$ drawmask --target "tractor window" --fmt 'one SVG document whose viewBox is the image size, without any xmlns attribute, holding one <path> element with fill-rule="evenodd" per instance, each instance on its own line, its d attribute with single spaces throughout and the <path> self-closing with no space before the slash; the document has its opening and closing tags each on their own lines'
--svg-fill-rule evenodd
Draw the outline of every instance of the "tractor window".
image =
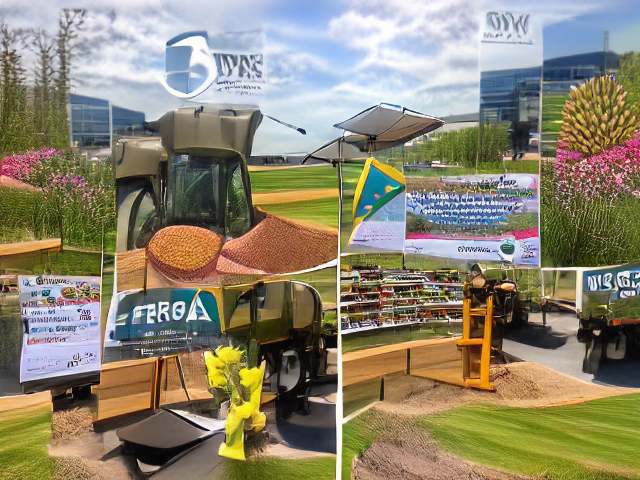
<svg viewBox="0 0 640 480">
<path fill-rule="evenodd" d="M 236 328 L 249 326 L 251 322 L 251 291 L 241 294 L 236 303 L 236 307 L 231 317 L 228 328 L 232 329 Z"/>
<path fill-rule="evenodd" d="M 307 285 L 297 283 L 293 283 L 293 300 L 294 322 L 294 328 L 305 328 L 313 323 L 316 307 L 315 297 Z"/>
<path fill-rule="evenodd" d="M 264 299 L 258 305 L 258 322 L 280 319 L 283 315 L 283 309 L 285 306 L 285 282 L 275 282 L 265 284 L 266 291 Z"/>
<path fill-rule="evenodd" d="M 147 243 L 153 235 L 153 222 L 155 215 L 155 206 L 152 194 L 147 191 L 142 198 L 137 209 L 133 212 L 134 216 L 133 221 L 133 229 L 132 233 L 133 237 L 133 245 L 137 248 L 141 248 L 145 247 Z"/>
<path fill-rule="evenodd" d="M 198 225 L 203 224 L 204 227 L 219 226 L 223 221 L 220 202 L 220 164 L 212 158 L 186 155 L 178 155 L 171 158 L 168 182 L 167 201 L 167 217 L 169 224 L 187 224 Z"/>
<path fill-rule="evenodd" d="M 227 202 L 227 208 L 226 231 L 227 237 L 236 238 L 245 234 L 251 228 L 250 215 L 246 193 L 242 176 L 242 171 L 239 165 L 234 167 L 229 179 Z"/>
</svg>

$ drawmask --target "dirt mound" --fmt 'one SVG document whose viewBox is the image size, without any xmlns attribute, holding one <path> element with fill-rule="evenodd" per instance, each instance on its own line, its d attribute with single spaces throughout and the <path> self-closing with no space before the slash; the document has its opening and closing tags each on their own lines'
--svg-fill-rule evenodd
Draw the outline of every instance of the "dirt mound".
<svg viewBox="0 0 640 480">
<path fill-rule="evenodd" d="M 81 437 L 93 433 L 92 418 L 91 412 L 85 408 L 74 408 L 70 410 L 56 412 L 52 413 L 52 439 L 57 440 L 67 440 Z"/>
<path fill-rule="evenodd" d="M 492 403 L 505 406 L 526 407 L 539 407 L 577 403 L 617 395 L 632 393 L 638 390 L 620 387 L 610 387 L 587 383 L 542 365 L 530 362 L 520 362 L 492 367 L 491 379 L 495 384 L 495 392 L 481 391 L 442 383 L 427 379 L 409 376 L 390 378 L 385 389 L 385 401 L 376 405 L 376 409 L 384 412 L 406 415 L 422 415 L 435 413 L 461 407 L 474 402 Z"/>
<path fill-rule="evenodd" d="M 385 429 L 380 439 L 372 443 L 362 456 L 356 458 L 354 464 L 354 479 L 359 480 L 382 480 L 393 479 L 420 480 L 531 480 L 531 477 L 500 471 L 468 462 L 439 448 L 427 432 L 414 425 L 409 424 L 400 417 L 393 417 L 385 421 Z"/>
<path fill-rule="evenodd" d="M 263 220 L 247 234 L 226 243 L 222 250 L 222 256 L 240 265 L 270 273 L 287 273 L 303 270 L 327 263 L 337 257 L 337 248 L 338 236 L 328 232 L 307 228 L 276 216 L 265 214 Z"/>
</svg>

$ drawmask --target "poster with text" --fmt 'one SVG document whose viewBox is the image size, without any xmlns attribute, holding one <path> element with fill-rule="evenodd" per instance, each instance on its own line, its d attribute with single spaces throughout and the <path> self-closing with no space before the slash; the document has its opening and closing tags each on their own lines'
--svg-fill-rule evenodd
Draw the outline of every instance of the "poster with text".
<svg viewBox="0 0 640 480">
<path fill-rule="evenodd" d="M 407 232 L 404 252 L 430 256 L 486 262 L 505 262 L 516 265 L 538 266 L 540 262 L 538 223 L 539 200 L 538 193 L 538 175 L 528 174 L 506 174 L 502 175 L 486 175 L 444 176 L 433 180 L 424 190 L 407 192 Z"/>
<path fill-rule="evenodd" d="M 66 377 L 100 372 L 100 277 L 88 277 L 41 275 L 41 276 L 19 276 L 19 298 L 24 329 L 20 371 L 20 382 L 24 383 L 56 378 L 56 386 L 65 387 Z"/>
</svg>

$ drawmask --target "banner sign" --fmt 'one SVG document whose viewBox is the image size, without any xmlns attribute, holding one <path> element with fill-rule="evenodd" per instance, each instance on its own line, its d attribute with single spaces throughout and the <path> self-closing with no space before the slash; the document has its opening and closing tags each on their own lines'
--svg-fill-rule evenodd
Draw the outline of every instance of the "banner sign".
<svg viewBox="0 0 640 480">
<path fill-rule="evenodd" d="M 407 193 L 407 232 L 405 244 L 405 252 L 442 257 L 480 261 L 508 262 L 517 265 L 539 265 L 540 254 L 539 250 L 538 219 L 539 202 L 538 195 L 538 175 L 505 174 L 501 175 L 474 175 L 454 177 L 442 177 L 427 191 L 415 191 Z"/>
<path fill-rule="evenodd" d="M 530 15 L 526 13 L 514 12 L 501 12 L 491 11 L 486 14 L 482 32 L 482 42 L 487 43 L 515 44 L 524 45 L 534 45 L 532 30 L 530 27 Z"/>
<path fill-rule="evenodd" d="M 145 291 L 122 292 L 118 295 L 115 314 L 108 319 L 105 343 L 105 361 L 112 361 L 110 349 L 122 350 L 134 354 L 132 358 L 142 358 L 152 356 L 159 356 L 188 350 L 192 348 L 205 348 L 220 344 L 221 329 L 218 303 L 214 295 L 210 292 L 193 289 L 156 288 Z"/>
<path fill-rule="evenodd" d="M 100 277 L 80 277 L 44 275 L 40 276 L 19 276 L 19 297 L 24 328 L 22 353 L 20 364 L 20 383 L 42 380 L 46 378 L 60 377 L 60 385 L 64 386 L 64 376 L 100 372 Z"/>
<path fill-rule="evenodd" d="M 207 92 L 208 96 L 217 97 L 211 100 L 222 100 L 218 97 L 254 97 L 264 93 L 265 79 L 262 46 L 262 32 L 250 32 L 230 33 L 211 37 L 204 31 L 182 33 L 166 42 L 165 57 L 165 72 L 160 81 L 167 91 L 178 98 L 188 99 L 200 96 Z"/>
<path fill-rule="evenodd" d="M 353 229 L 345 253 L 350 252 L 349 246 L 363 247 L 367 250 L 375 251 L 380 249 L 399 252 L 403 252 L 406 208 L 406 197 L 405 193 L 406 182 L 403 174 L 389 165 L 380 162 L 370 157 L 366 163 L 355 190 L 353 206 Z"/>
<path fill-rule="evenodd" d="M 616 319 L 631 318 L 640 318 L 640 264 L 628 264 L 620 266 L 583 272 L 583 280 L 582 284 L 583 294 L 583 313 L 584 317 L 595 316 L 601 316 L 605 314 L 604 308 Z"/>
</svg>

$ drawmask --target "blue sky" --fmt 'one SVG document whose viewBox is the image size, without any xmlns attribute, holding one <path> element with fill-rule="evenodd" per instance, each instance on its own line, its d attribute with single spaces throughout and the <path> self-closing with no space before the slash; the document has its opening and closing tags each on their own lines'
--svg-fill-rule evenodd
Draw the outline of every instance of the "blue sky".
<svg viewBox="0 0 640 480">
<path fill-rule="evenodd" d="M 105 98 L 120 106 L 144 111 L 150 121 L 182 103 L 164 91 L 158 80 L 163 71 L 164 46 L 167 40 L 184 31 L 205 30 L 211 33 L 263 29 L 265 33 L 264 55 L 268 78 L 267 93 L 260 103 L 264 112 L 282 120 L 305 128 L 309 134 L 304 136 L 265 120 L 256 137 L 254 153 L 310 152 L 341 133 L 331 126 L 372 105 L 382 102 L 399 104 L 430 115 L 441 116 L 478 111 L 479 31 L 484 11 L 505 9 L 528 12 L 544 27 L 544 57 L 550 57 L 601 49 L 603 29 L 610 30 L 610 46 L 615 51 L 639 50 L 640 0 L 540 0 L 536 1 L 478 0 L 327 0 L 321 1 L 279 0 L 101 0 L 72 2 L 56 0 L 1 0 L 0 15 L 10 27 L 55 29 L 60 7 L 83 6 L 89 10 L 83 37 L 84 53 L 74 61 L 73 82 L 76 93 Z M 25 65 L 31 67 L 32 54 L 25 52 Z"/>
</svg>

